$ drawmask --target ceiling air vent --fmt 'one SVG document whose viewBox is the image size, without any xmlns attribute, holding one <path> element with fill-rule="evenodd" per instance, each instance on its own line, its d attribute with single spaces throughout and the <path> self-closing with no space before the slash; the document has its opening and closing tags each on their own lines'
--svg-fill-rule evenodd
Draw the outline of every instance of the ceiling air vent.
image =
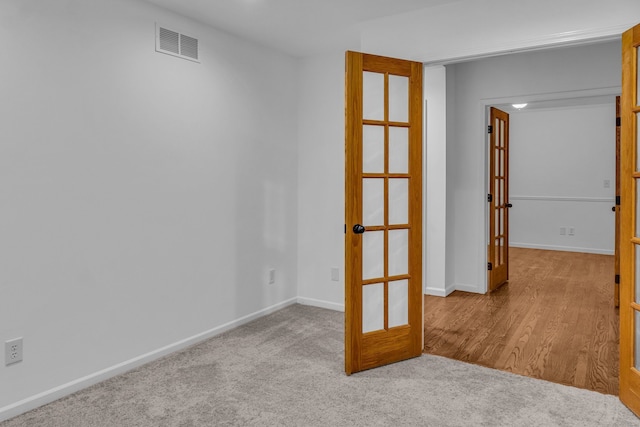
<svg viewBox="0 0 640 427">
<path fill-rule="evenodd" d="M 199 60 L 198 39 L 194 38 L 166 28 L 156 25 L 156 51 L 159 52 L 164 53 L 197 62 L 201 62 Z"/>
</svg>

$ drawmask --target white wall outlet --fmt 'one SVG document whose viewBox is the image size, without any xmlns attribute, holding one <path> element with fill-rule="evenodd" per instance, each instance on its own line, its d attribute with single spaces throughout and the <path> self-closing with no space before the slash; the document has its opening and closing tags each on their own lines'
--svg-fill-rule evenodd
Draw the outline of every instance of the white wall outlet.
<svg viewBox="0 0 640 427">
<path fill-rule="evenodd" d="M 609 179 L 605 179 L 603 182 L 604 189 L 605 188 L 610 188 L 611 183 Z"/>
<path fill-rule="evenodd" d="M 569 236 L 574 236 L 575 234 L 575 227 L 569 227 L 568 232 Z"/>
<path fill-rule="evenodd" d="M 331 280 L 336 282 L 339 281 L 339 268 L 335 267 L 332 267 L 331 270 Z"/>
<path fill-rule="evenodd" d="M 563 226 L 561 227 L 560 228 L 560 235 L 566 235 L 567 227 Z"/>
<path fill-rule="evenodd" d="M 268 284 L 274 284 L 275 282 L 275 274 L 276 270 L 274 269 L 270 269 L 268 273 Z"/>
<path fill-rule="evenodd" d="M 15 363 L 19 362 L 23 360 L 23 338 L 21 337 L 19 338 L 13 339 L 5 342 L 5 365 L 8 366 Z"/>
</svg>

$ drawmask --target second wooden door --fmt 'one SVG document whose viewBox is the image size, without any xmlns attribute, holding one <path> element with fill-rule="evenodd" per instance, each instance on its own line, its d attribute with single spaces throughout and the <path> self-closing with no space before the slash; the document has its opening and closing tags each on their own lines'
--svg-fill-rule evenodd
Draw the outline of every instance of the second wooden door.
<svg viewBox="0 0 640 427">
<path fill-rule="evenodd" d="M 488 196 L 489 208 L 489 234 L 488 257 L 488 292 L 495 289 L 508 281 L 509 217 L 509 208 L 510 208 L 508 187 L 509 183 L 509 115 L 505 112 L 495 108 L 490 109 L 490 124 L 488 129 L 490 145 L 489 154 L 489 192 Z"/>
</svg>

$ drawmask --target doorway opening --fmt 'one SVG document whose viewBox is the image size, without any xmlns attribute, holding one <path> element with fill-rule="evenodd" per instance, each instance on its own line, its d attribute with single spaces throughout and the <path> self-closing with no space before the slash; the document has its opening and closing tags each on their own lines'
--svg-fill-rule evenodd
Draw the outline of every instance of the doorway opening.
<svg viewBox="0 0 640 427">
<path fill-rule="evenodd" d="M 614 298 L 614 245 L 615 203 L 616 115 L 615 96 L 611 94 L 529 102 L 526 109 L 517 109 L 508 102 L 487 104 L 510 113 L 511 183 L 506 204 L 512 204 L 509 221 L 505 225 L 511 232 L 509 278 L 507 284 L 486 295 L 455 292 L 446 298 L 425 296 L 425 352 L 560 383 L 610 394 L 618 394 L 618 368 L 619 317 Z M 493 151 L 487 150 L 487 181 L 488 195 L 495 187 L 495 174 L 491 175 Z M 487 243 L 494 237 L 489 207 L 487 214 Z"/>
</svg>

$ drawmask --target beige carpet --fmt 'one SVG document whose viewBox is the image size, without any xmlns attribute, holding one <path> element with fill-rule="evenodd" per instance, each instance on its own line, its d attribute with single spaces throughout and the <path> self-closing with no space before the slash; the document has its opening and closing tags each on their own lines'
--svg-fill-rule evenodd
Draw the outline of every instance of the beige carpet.
<svg viewBox="0 0 640 427">
<path fill-rule="evenodd" d="M 640 426 L 640 421 L 618 401 L 616 397 L 519 376 L 434 356 L 426 356 L 347 377 L 343 372 L 343 313 L 299 305 L 295 305 L 157 361 L 0 424 L 1 427 L 40 426 L 307 426 Z"/>
</svg>

